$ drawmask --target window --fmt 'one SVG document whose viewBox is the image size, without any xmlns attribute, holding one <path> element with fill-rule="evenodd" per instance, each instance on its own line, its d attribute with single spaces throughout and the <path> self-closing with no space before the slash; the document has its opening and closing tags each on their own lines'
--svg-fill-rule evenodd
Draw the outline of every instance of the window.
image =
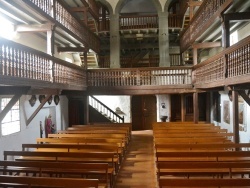
<svg viewBox="0 0 250 188">
<path fill-rule="evenodd" d="M 1 132 L 3 136 L 18 132 L 20 131 L 20 122 L 19 105 L 19 100 L 11 109 L 6 115 L 2 121 L 1 124 Z M 0 110 L 2 111 L 7 105 L 11 99 L 10 97 L 5 97 L 7 98 L 1 98 L 0 102 L 1 108 Z"/>
</svg>

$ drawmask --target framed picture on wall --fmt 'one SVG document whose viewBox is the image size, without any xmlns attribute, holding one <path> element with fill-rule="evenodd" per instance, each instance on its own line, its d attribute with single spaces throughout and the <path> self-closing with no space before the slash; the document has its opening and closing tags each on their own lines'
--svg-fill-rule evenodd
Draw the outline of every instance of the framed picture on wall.
<svg viewBox="0 0 250 188">
<path fill-rule="evenodd" d="M 225 123 L 230 124 L 230 105 L 229 101 L 223 101 L 223 120 Z"/>
</svg>

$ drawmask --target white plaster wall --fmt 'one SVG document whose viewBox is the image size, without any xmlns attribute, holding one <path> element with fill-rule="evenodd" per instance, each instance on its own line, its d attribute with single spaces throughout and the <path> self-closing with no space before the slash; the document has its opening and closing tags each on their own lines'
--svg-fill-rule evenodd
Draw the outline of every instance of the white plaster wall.
<svg viewBox="0 0 250 188">
<path fill-rule="evenodd" d="M 166 95 L 168 94 L 164 95 L 158 95 L 156 96 L 157 100 L 157 122 L 161 122 L 160 117 L 163 116 L 168 116 L 168 117 L 166 121 L 167 121 L 168 123 L 171 118 L 171 100 L 170 95 Z M 163 104 L 165 104 L 165 108 L 162 107 Z"/>
<path fill-rule="evenodd" d="M 211 121 L 217 125 L 221 126 L 221 128 L 229 130 L 227 131 L 229 132 L 233 132 L 233 108 L 232 103 L 229 99 L 228 95 L 226 91 L 222 91 L 218 92 L 221 94 L 221 122 L 219 122 Z M 243 122 L 244 124 L 239 126 L 243 126 L 244 128 L 244 130 L 242 131 L 240 131 L 240 142 L 243 143 L 250 143 L 250 115 L 249 117 L 250 111 L 250 106 L 243 100 L 242 100 L 244 104 L 244 112 L 243 117 L 244 115 Z M 229 101 L 230 107 L 230 124 L 224 122 L 223 116 L 224 112 L 223 105 L 223 101 Z"/>
<path fill-rule="evenodd" d="M 124 115 L 124 120 L 126 123 L 130 123 L 131 121 L 131 96 L 93 96 L 96 98 L 106 105 L 107 106 L 114 111 L 115 111 L 118 106 L 125 114 Z"/>
<path fill-rule="evenodd" d="M 249 33 L 250 28 L 250 24 L 247 25 L 240 30 L 238 32 L 238 39 L 239 41 L 245 38 L 250 35 L 250 31 Z"/>
<path fill-rule="evenodd" d="M 31 96 L 27 95 L 20 98 L 20 116 L 21 130 L 20 132 L 5 136 L 0 136 L 0 160 L 2 160 L 3 156 L 2 154 L 4 150 L 21 150 L 21 145 L 24 143 L 36 143 L 36 138 L 40 137 L 40 120 L 44 129 L 45 122 L 45 118 L 50 114 L 52 115 L 52 123 L 56 125 L 56 130 L 60 130 L 62 126 L 65 127 L 68 125 L 68 112 L 67 103 L 67 98 L 64 96 L 60 96 L 60 101 L 58 105 L 55 105 L 54 101 L 49 105 L 47 102 L 44 106 L 30 123 L 28 126 L 26 122 L 29 117 L 30 117 L 40 104 L 37 95 L 37 100 L 34 106 L 32 108 L 28 101 Z M 45 137 L 45 131 L 42 136 Z"/>
</svg>

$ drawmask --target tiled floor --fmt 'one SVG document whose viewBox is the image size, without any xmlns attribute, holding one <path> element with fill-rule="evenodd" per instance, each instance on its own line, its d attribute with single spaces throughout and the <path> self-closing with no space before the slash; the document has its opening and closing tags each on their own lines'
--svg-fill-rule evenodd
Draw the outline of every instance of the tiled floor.
<svg viewBox="0 0 250 188">
<path fill-rule="evenodd" d="M 116 188 L 157 188 L 155 164 L 154 154 L 153 141 L 152 131 L 133 131 L 132 135 L 132 139 L 125 159 L 120 170 L 116 183 Z"/>
</svg>

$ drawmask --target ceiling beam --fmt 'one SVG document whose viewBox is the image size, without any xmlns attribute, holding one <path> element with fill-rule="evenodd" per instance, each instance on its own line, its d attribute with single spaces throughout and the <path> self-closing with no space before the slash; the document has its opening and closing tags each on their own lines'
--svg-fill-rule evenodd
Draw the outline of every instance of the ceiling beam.
<svg viewBox="0 0 250 188">
<path fill-rule="evenodd" d="M 244 99 L 246 103 L 250 106 L 250 100 L 249 96 L 245 93 L 245 90 L 239 90 L 238 92 L 243 99 Z M 248 89 L 248 91 L 249 91 L 249 90 Z"/>
<path fill-rule="evenodd" d="M 58 53 L 63 52 L 69 52 L 67 53 L 72 52 L 80 52 L 78 53 L 82 52 L 85 52 L 89 50 L 90 49 L 88 49 L 84 47 L 58 47 L 57 49 Z"/>
<path fill-rule="evenodd" d="M 39 24 L 29 25 L 23 24 L 21 25 L 17 25 L 15 29 L 17 30 L 15 31 L 21 33 L 26 32 L 44 32 L 51 31 L 53 27 L 53 24 Z"/>
<path fill-rule="evenodd" d="M 13 95 L 17 93 L 23 94 L 24 95 L 28 93 L 28 91 L 31 87 L 14 86 L 13 86 L 1 86 L 0 89 L 0 95 Z"/>
<path fill-rule="evenodd" d="M 204 48 L 208 48 L 221 47 L 221 42 L 204 42 L 202 43 L 196 43 L 192 45 L 192 47 L 197 49 Z"/>
<path fill-rule="evenodd" d="M 223 20 L 226 21 L 237 21 L 237 22 L 241 21 L 245 21 L 250 20 L 250 12 L 238 12 L 236 13 L 232 13 L 224 14 Z"/>
</svg>

